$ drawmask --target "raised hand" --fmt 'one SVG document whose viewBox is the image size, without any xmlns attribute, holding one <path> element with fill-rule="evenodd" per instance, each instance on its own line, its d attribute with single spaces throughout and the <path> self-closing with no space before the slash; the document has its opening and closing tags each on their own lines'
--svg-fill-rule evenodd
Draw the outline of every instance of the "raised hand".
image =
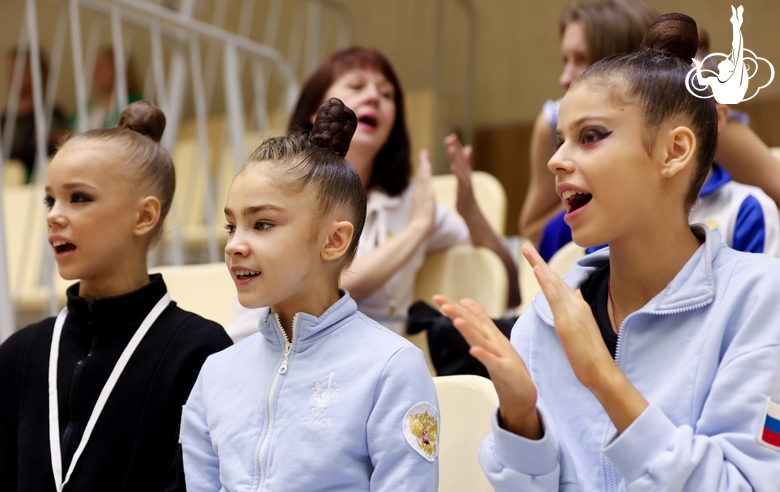
<svg viewBox="0 0 780 492">
<path fill-rule="evenodd" d="M 619 370 L 615 364 L 604 342 L 589 305 L 582 297 L 581 292 L 572 290 L 558 274 L 554 272 L 534 249 L 526 245 L 521 251 L 533 268 L 536 277 L 552 310 L 556 332 L 577 378 L 583 385 L 591 389 L 598 384 L 609 371 Z"/>
<path fill-rule="evenodd" d="M 427 149 L 420 152 L 420 163 L 414 177 L 414 191 L 410 219 L 410 223 L 423 228 L 426 236 L 434 228 L 435 212 L 436 205 L 432 182 L 432 177 L 431 166 Z"/>
<path fill-rule="evenodd" d="M 503 335 L 480 305 L 471 299 L 463 299 L 458 304 L 444 296 L 438 295 L 433 298 L 440 307 L 442 312 L 453 321 L 454 325 L 464 337 L 471 347 L 469 353 L 482 363 L 487 369 L 494 384 L 499 397 L 499 409 L 504 429 L 530 439 L 539 439 L 543 436 L 536 408 L 537 393 L 534 384 L 524 363 L 507 338 Z"/>
<path fill-rule="evenodd" d="M 451 134 L 446 137 L 444 141 L 450 166 L 450 172 L 456 176 L 458 183 L 456 207 L 461 216 L 466 216 L 470 213 L 477 207 L 473 192 L 471 180 L 472 165 L 471 161 L 472 153 L 472 146 L 463 147 L 456 134 Z"/>
<path fill-rule="evenodd" d="M 589 389 L 600 402 L 619 432 L 625 430 L 644 410 L 648 405 L 647 401 L 616 365 L 604 342 L 589 305 L 583 298 L 579 290 L 574 291 L 550 268 L 533 248 L 525 245 L 521 251 L 532 266 L 537 279 L 552 310 L 556 332 L 573 371 L 579 382 Z"/>
</svg>

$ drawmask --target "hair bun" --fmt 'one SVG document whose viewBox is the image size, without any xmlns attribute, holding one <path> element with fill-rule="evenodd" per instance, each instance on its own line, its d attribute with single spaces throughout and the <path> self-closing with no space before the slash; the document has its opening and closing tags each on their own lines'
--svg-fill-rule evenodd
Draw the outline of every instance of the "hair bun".
<svg viewBox="0 0 780 492">
<path fill-rule="evenodd" d="M 312 128 L 311 135 L 312 138 L 318 146 L 328 148 L 332 150 L 343 157 L 346 156 L 353 135 L 357 127 L 357 119 L 355 114 L 350 108 L 346 107 L 342 101 L 336 98 L 331 98 L 320 106 Z"/>
<path fill-rule="evenodd" d="M 166 119 L 164 113 L 156 106 L 150 102 L 141 100 L 134 102 L 127 106 L 120 117 L 116 127 L 125 128 L 146 135 L 154 141 L 159 143 L 166 125 Z"/>
<path fill-rule="evenodd" d="M 638 51 L 651 54 L 656 54 L 678 58 L 688 63 L 695 57 L 698 47 L 698 32 L 695 20 L 687 15 L 679 13 L 667 13 L 657 18 L 650 26 L 643 39 Z"/>
</svg>

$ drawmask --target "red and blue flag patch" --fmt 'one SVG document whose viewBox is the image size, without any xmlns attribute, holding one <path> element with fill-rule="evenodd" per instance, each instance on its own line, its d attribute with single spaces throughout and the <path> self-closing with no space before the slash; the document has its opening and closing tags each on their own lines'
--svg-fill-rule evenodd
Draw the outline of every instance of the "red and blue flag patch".
<svg viewBox="0 0 780 492">
<path fill-rule="evenodd" d="M 769 399 L 767 407 L 764 425 L 761 431 L 760 442 L 770 447 L 780 450 L 780 404 L 778 404 Z"/>
</svg>

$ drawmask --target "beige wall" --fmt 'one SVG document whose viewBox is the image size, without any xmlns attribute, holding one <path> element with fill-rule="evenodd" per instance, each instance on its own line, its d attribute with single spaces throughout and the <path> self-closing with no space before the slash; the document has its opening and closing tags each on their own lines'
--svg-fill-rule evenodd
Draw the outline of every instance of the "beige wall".
<svg viewBox="0 0 780 492">
<path fill-rule="evenodd" d="M 478 28 L 477 65 L 468 69 L 476 71 L 476 120 L 479 125 L 494 125 L 531 121 L 546 99 L 563 95 L 557 79 L 562 66 L 559 53 L 557 17 L 570 0 L 525 1 L 509 0 L 474 0 Z M 431 86 L 434 46 L 435 2 L 431 0 L 343 0 L 350 10 L 354 25 L 353 42 L 377 46 L 392 60 L 405 86 L 413 90 Z M 464 66 L 465 28 L 465 12 L 456 0 L 443 0 L 445 32 L 443 51 L 445 114 L 441 117 L 455 126 L 460 119 Z M 745 22 L 743 29 L 746 46 L 771 61 L 780 69 L 780 3 L 775 0 L 744 0 Z M 710 32 L 713 51 L 730 51 L 731 27 L 729 21 L 731 0 L 648 0 L 661 12 L 676 10 L 692 15 Z M 24 10 L 24 0 L 3 0 L 0 9 L 0 53 L 5 53 L 16 41 Z M 42 44 L 50 53 L 55 22 L 59 7 L 66 2 L 52 0 L 38 0 Z M 74 109 L 69 38 L 65 53 L 60 94 L 61 104 L 68 110 Z M 286 53 L 295 2 L 285 2 L 279 46 Z M 252 37 L 262 39 L 267 1 L 258 0 Z M 140 46 L 136 60 L 142 80 L 148 43 L 138 34 L 132 41 Z M 229 0 L 228 28 L 236 29 L 240 16 L 240 0 Z M 197 0 L 197 15 L 205 19 L 210 17 L 213 6 L 212 0 Z M 775 82 L 759 95 L 758 99 L 780 99 L 780 82 Z M 0 94 L 6 94 L 5 63 L 0 81 Z M 106 23 L 103 42 L 111 40 Z M 335 15 L 326 18 L 336 21 Z"/>
</svg>

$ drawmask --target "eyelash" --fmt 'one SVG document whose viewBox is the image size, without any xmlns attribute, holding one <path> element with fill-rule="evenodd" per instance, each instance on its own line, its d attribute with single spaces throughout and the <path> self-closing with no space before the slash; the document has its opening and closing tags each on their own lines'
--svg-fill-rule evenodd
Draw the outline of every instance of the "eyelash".
<svg viewBox="0 0 780 492">
<path fill-rule="evenodd" d="M 580 138 L 581 144 L 586 145 L 590 145 L 602 140 L 612 134 L 612 131 L 608 131 L 608 132 L 590 129 L 582 131 Z M 589 137 L 594 137 L 593 140 L 587 141 L 586 138 Z"/>
<path fill-rule="evenodd" d="M 75 193 L 71 196 L 70 203 L 87 203 L 92 202 L 92 198 L 84 194 L 80 193 Z M 52 196 L 46 196 L 44 199 L 44 203 L 47 208 L 50 209 L 54 206 L 55 200 Z"/>
<path fill-rule="evenodd" d="M 265 221 L 258 221 L 255 225 L 255 229 L 263 231 L 270 229 L 274 225 L 270 223 Z M 224 228 L 227 232 L 228 235 L 233 234 L 236 228 L 235 225 L 229 224 L 224 224 Z"/>
</svg>

